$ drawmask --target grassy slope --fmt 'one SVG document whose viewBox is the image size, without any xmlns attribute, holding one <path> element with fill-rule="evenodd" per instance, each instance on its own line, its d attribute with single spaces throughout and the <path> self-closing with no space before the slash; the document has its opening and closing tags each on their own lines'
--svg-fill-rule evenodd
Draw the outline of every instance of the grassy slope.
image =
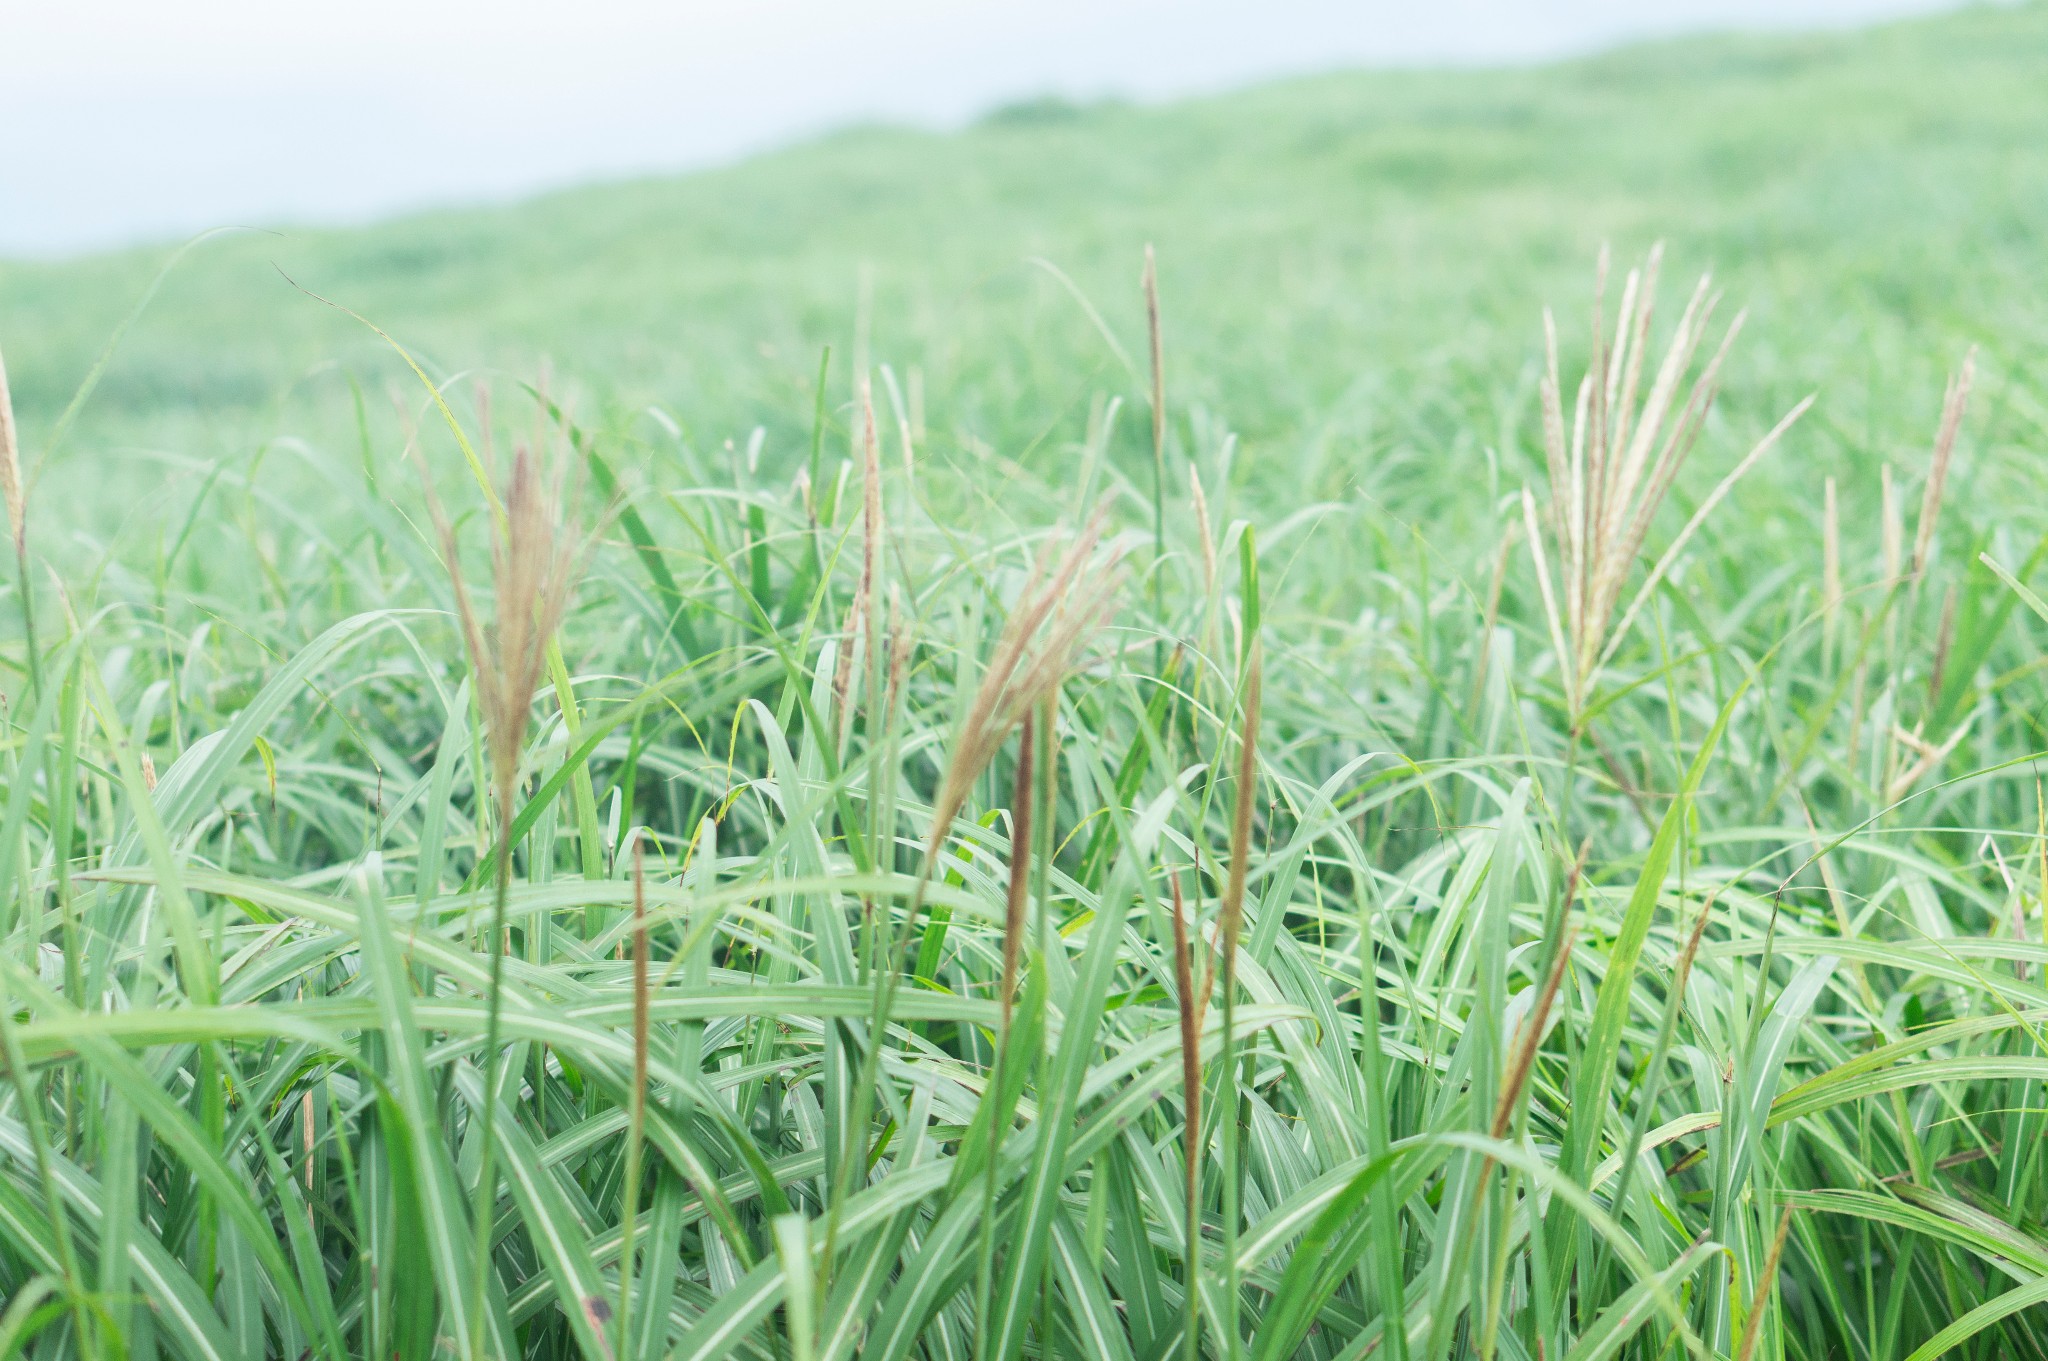
<svg viewBox="0 0 2048 1361">
<path fill-rule="evenodd" d="M 337 358 L 376 381 L 393 368 L 355 325 L 289 289 L 273 267 L 377 320 L 450 370 L 490 364 L 527 376 L 540 358 L 604 397 L 665 403 L 708 446 L 766 422 L 777 450 L 796 443 L 820 344 L 849 344 L 861 268 L 873 268 L 873 357 L 925 370 L 937 454 L 953 457 L 977 439 L 1016 457 L 1047 433 L 1072 438 L 1091 392 L 1132 389 L 1072 302 L 1025 257 L 1052 259 L 1097 303 L 1129 351 L 1142 342 L 1133 286 L 1140 243 L 1159 246 L 1177 394 L 1212 408 L 1244 434 L 1254 465 L 1283 466 L 1290 496 L 1308 459 L 1320 492 L 1396 477 L 1388 452 L 1465 457 L 1502 437 L 1493 410 L 1530 358 L 1539 306 L 1575 307 L 1588 259 L 1604 239 L 1628 256 L 1665 237 L 1679 272 L 1711 267 L 1757 317 L 1732 385 L 1744 403 L 1780 408 L 1789 394 L 1823 384 L 1832 434 L 1808 458 L 1901 453 L 1963 342 L 1989 344 L 1999 371 L 2023 371 L 2045 338 L 2034 308 L 2048 207 L 2048 165 L 2037 151 L 2048 112 L 2048 10 L 1977 12 L 1845 37 L 1687 41 L 1532 71 L 1341 75 L 1159 110 L 1109 109 L 946 136 L 861 131 L 712 174 L 576 192 L 510 208 L 437 214 L 365 230 L 217 239 L 179 270 L 103 382 L 93 413 L 118 438 L 200 426 L 175 440 L 200 456 L 246 452 L 253 436 L 322 428 L 273 406 L 285 393 L 335 396 Z M 50 266 L 0 266 L 6 350 L 31 433 L 60 406 L 163 254 L 148 251 Z"/>
<path fill-rule="evenodd" d="M 503 1356 L 761 1357 L 1177 1356 L 1192 1282 L 1203 1354 L 1301 1356 L 1677 1356 L 1679 1324 L 1722 1357 L 1741 1347 L 1783 1207 L 1796 1213 L 1752 1357 L 1902 1357 L 1963 1318 L 1962 1355 L 2041 1357 L 2048 1239 L 2040 813 L 2042 627 L 1973 556 L 2021 565 L 2041 537 L 2040 222 L 2048 219 L 2048 11 L 2034 6 L 1827 40 L 1674 44 L 1531 73 L 1329 78 L 1176 109 L 989 126 L 955 139 L 866 132 L 724 172 L 353 232 L 211 242 L 165 286 L 32 503 L 33 547 L 65 584 L 40 593 L 45 703 L 11 681 L 0 855 L 0 1285 L 37 1356 L 447 1356 L 462 1335 Z M 1542 475 L 1533 398 L 1538 306 L 1559 306 L 1572 381 L 1592 248 L 1670 237 L 1677 277 L 1708 260 L 1755 313 L 1681 503 L 1809 387 L 1824 403 L 1691 547 L 1573 723 L 1523 552 L 1509 557 L 1498 630 L 1482 616 L 1507 492 Z M 486 932 L 484 751 L 457 632 L 421 609 L 452 600 L 388 403 L 358 433 L 335 360 L 422 414 L 388 352 L 278 280 L 271 258 L 456 368 L 495 365 L 500 448 L 532 427 L 510 384 L 552 353 L 649 532 L 643 553 L 614 519 L 563 634 L 589 751 L 552 693 L 534 703 L 508 935 Z M 961 720 L 1049 520 L 1109 509 L 1133 585 L 1083 667 L 1061 682 L 1053 827 L 1017 853 L 1014 740 L 970 783 L 932 886 L 917 878 Z M 929 430 L 911 479 L 885 427 L 883 613 L 902 670 L 835 667 L 863 564 L 858 495 L 807 501 L 782 476 L 805 455 L 817 345 L 847 349 L 861 261 L 873 264 L 872 357 L 926 375 Z M 0 273 L 0 313 L 32 458 L 77 373 L 158 262 L 148 253 Z M 1165 556 L 1154 562 L 1142 390 L 1030 253 L 1058 260 L 1140 355 L 1135 263 L 1145 239 L 1161 247 L 1172 375 Z M 1908 545 L 1943 373 L 1974 340 L 1984 368 L 1923 582 L 1887 576 L 1877 466 L 1898 465 Z M 1219 986 L 1203 1021 L 1204 1121 L 1186 1121 L 1168 873 L 1210 932 L 1229 916 L 1228 864 L 1249 869 L 1240 993 Z M 648 838 L 654 979 L 644 1195 L 628 1198 L 634 1002 L 624 840 Z M 485 1305 L 473 1308 L 471 1190 L 483 1158 L 480 1046 L 501 1003 L 506 1041 Z M 1234 777 L 1248 712 L 1235 630 L 1259 600 L 1267 665 L 1255 787 Z M 1022 947 L 1013 1110 L 989 1078 L 1006 944 Z M 1845 600 L 1820 628 L 1819 486 L 1840 479 Z M 424 412 L 480 577 L 482 499 Z M 610 1339 L 629 1202 L 640 1254 L 633 1334 Z M 1513 1028 L 1552 976 L 1558 1025 L 1521 1067 Z M 1083 433 L 1107 393 L 1133 399 L 1098 479 Z M 1254 597 L 1226 521 L 1258 524 L 1263 589 Z M 1201 1165 L 1192 1261 L 1181 1178 L 1191 1144 Z M 1698 913 L 1706 940 L 1682 996 L 1670 986 Z M 761 476 L 723 445 L 767 427 Z M 1567 902 L 1577 931 L 1568 971 L 1548 973 Z M 1022 932 L 1005 934 L 1006 891 L 1029 868 Z M 1209 487 L 1210 541 L 1192 509 L 1192 471 Z M 847 447 L 842 363 L 830 456 Z"/>
</svg>

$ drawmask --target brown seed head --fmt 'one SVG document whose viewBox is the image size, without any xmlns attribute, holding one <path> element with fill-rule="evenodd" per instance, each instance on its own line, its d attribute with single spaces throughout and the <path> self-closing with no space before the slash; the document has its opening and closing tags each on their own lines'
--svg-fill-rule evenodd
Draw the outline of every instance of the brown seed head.
<svg viewBox="0 0 2048 1361">
<path fill-rule="evenodd" d="M 546 668 L 547 653 L 572 594 L 585 545 L 568 534 L 563 517 L 559 476 L 545 476 L 531 447 L 519 446 L 493 522 L 492 553 L 493 612 L 488 622 L 478 612 L 461 571 L 454 532 L 428 489 L 430 502 L 456 598 L 458 618 L 475 675 L 479 703 L 485 719 L 493 785 L 502 811 L 508 806 L 517 776 L 532 702 Z"/>
<path fill-rule="evenodd" d="M 1057 691 L 1110 611 L 1120 582 L 1115 551 L 1099 556 L 1100 519 L 1074 539 L 1048 574 L 1041 560 L 1008 618 L 958 734 L 934 804 L 934 816 L 927 844 L 927 859 L 935 853 L 975 781 L 1028 710 Z"/>
<path fill-rule="evenodd" d="M 1960 371 L 1948 384 L 1916 532 L 1911 571 L 1917 576 L 1923 572 L 1938 519 L 1946 479 L 1974 379 L 1975 347 L 1966 356 Z"/>
</svg>

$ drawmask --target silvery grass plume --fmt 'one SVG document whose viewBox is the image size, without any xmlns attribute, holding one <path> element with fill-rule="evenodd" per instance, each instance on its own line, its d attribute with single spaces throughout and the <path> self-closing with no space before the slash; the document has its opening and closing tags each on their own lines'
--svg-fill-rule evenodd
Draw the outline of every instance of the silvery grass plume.
<svg viewBox="0 0 2048 1361">
<path fill-rule="evenodd" d="M 491 544 L 492 617 L 486 622 L 477 609 L 460 565 L 456 534 L 429 490 L 429 501 L 456 599 L 458 620 L 475 675 L 475 686 L 485 723 L 493 792 L 501 818 L 508 818 L 532 704 L 547 665 L 547 655 L 575 584 L 585 544 L 565 528 L 560 474 L 544 475 L 537 455 L 525 445 L 517 447 L 510 475 L 494 510 Z"/>
<path fill-rule="evenodd" d="M 1042 704 L 1050 711 L 1061 685 L 1076 669 L 1090 641 L 1108 619 L 1121 585 L 1120 550 L 1113 544 L 1101 553 L 1102 519 L 1098 516 L 1066 546 L 1049 568 L 1050 551 L 1041 553 L 1003 628 L 957 732 L 936 794 L 919 877 L 905 916 L 885 950 L 886 969 L 873 995 L 868 1034 L 880 1038 L 902 979 L 927 889 L 939 863 L 939 851 L 975 784 L 1012 733 Z M 873 1038 L 865 1047 L 839 1166 L 839 1184 L 850 1184 L 864 1145 L 858 1133 L 866 1127 L 880 1073 L 880 1042 Z M 1024 927 L 1022 878 L 1015 878 L 1005 915 L 1006 991 L 1014 987 Z M 835 1196 L 826 1215 L 821 1274 L 833 1263 L 845 1198 Z M 1030 854 L 1026 833 L 1012 836 L 1013 875 L 1023 871 L 1013 862 Z M 1050 767 L 1037 778 L 1053 779 Z M 1031 797 L 1020 781 L 1020 797 Z"/>
<path fill-rule="evenodd" d="M 1711 358 L 1678 401 L 1720 299 L 1704 274 L 1682 314 L 1646 395 L 1638 402 L 1649 341 L 1662 245 L 1653 248 L 1644 266 L 1628 274 L 1612 339 L 1606 337 L 1602 308 L 1610 257 L 1604 247 L 1600 255 L 1592 321 L 1595 351 L 1578 388 L 1568 444 L 1563 416 L 1554 318 L 1544 311 L 1547 370 L 1541 387 L 1549 498 L 1546 517 L 1526 486 L 1522 498 L 1525 524 L 1569 710 L 1577 721 L 1596 677 L 1693 534 L 1739 479 L 1771 449 L 1814 400 L 1811 394 L 1790 410 L 1709 494 L 1661 556 L 1616 622 L 1616 610 L 1659 508 L 1696 441 L 1718 391 L 1721 366 L 1745 318 L 1738 312 Z M 1558 559 L 1558 583 L 1554 585 L 1539 521 L 1545 521 Z"/>
<path fill-rule="evenodd" d="M 1103 525 L 1099 517 L 1071 541 L 1051 568 L 1042 554 L 1007 621 L 955 739 L 951 756 L 934 801 L 933 818 L 925 849 L 928 868 L 977 779 L 1027 712 L 1054 693 L 1075 667 L 1094 633 L 1107 621 L 1120 585 L 1120 551 L 1113 547 L 1098 555 Z"/>
<path fill-rule="evenodd" d="M 1974 346 L 1967 352 L 1959 372 L 1951 376 L 1946 386 L 1941 419 L 1938 428 L 1916 531 L 1911 572 L 1917 581 L 1924 573 L 1938 520 L 1945 486 L 1960 428 L 1974 381 L 1976 350 Z"/>
<path fill-rule="evenodd" d="M 493 497 L 491 552 L 493 611 L 488 622 L 479 614 L 461 568 L 456 536 L 427 483 L 427 494 L 454 592 L 459 623 L 472 664 L 476 693 L 484 719 L 498 829 L 494 905 L 488 939 L 489 966 L 479 1173 L 473 1205 L 472 1315 L 481 1318 L 489 1273 L 496 1194 L 495 1149 L 505 921 L 511 869 L 513 802 L 533 699 L 546 668 L 550 648 L 573 591 L 585 544 L 568 533 L 562 511 L 561 474 L 545 475 L 531 446 L 519 445 L 502 495 Z M 482 1331 L 476 1333 L 476 1348 L 484 1346 Z"/>
</svg>

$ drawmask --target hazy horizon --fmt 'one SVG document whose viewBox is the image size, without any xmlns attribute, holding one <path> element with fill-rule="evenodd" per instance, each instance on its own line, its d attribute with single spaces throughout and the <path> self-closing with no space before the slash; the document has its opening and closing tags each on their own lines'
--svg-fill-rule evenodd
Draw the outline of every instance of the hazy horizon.
<svg viewBox="0 0 2048 1361">
<path fill-rule="evenodd" d="M 1842 27 L 1954 6 L 1941 0 L 1671 0 L 1648 8 L 1612 0 L 1451 0 L 1426 11 L 1325 0 L 1269 0 L 1255 20 L 1220 0 L 1047 0 L 884 0 L 855 14 L 817 0 L 660 6 L 648 0 L 592 0 L 566 29 L 553 8 L 469 0 L 367 0 L 343 13 L 238 0 L 200 0 L 168 11 L 139 0 L 92 0 L 9 18 L 15 75 L 0 96 L 10 170 L 0 181 L 0 257 L 59 257 L 161 240 L 219 225 L 342 225 L 430 208 L 507 201 L 582 183 L 707 168 L 868 120 L 948 129 L 1016 100 L 1045 95 L 1163 101 L 1324 70 L 1539 62 L 1690 30 Z"/>
</svg>

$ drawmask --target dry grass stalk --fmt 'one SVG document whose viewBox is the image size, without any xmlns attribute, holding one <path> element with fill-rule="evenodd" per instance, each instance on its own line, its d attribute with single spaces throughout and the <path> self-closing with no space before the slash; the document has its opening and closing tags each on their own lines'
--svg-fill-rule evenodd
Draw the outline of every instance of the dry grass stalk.
<svg viewBox="0 0 2048 1361">
<path fill-rule="evenodd" d="M 1182 1074 L 1191 1137 L 1187 1157 L 1191 1196 L 1195 1187 L 1194 1174 L 1198 1159 L 1198 1142 L 1191 1136 L 1199 1126 L 1199 1105 L 1202 1086 L 1200 1069 L 1199 1038 L 1207 1003 L 1207 994 L 1196 990 L 1188 913 L 1178 873 L 1169 875 L 1172 909 L 1172 927 L 1175 977 L 1182 1056 Z"/>
<path fill-rule="evenodd" d="M 1102 533 L 1099 519 L 1073 540 L 1049 574 L 1041 561 L 1011 612 L 954 742 L 952 754 L 936 795 L 925 855 L 929 866 L 974 783 L 1030 708 L 1056 692 L 1111 609 L 1119 582 L 1114 550 L 1102 561 L 1096 551 Z"/>
<path fill-rule="evenodd" d="M 837 740 L 842 749 L 850 731 L 851 713 L 851 689 L 855 654 L 858 650 L 858 609 L 863 603 L 857 594 L 843 617 L 832 686 L 834 709 L 837 716 Z"/>
<path fill-rule="evenodd" d="M 901 694 L 909 663 L 915 644 L 912 628 L 914 621 L 902 601 L 900 590 L 892 586 L 890 597 L 888 641 L 887 711 L 893 714 Z"/>
<path fill-rule="evenodd" d="M 1736 1352 L 1736 1361 L 1751 1361 L 1760 1338 L 1765 1308 L 1775 1281 L 1789 1229 L 1793 1208 L 1787 1205 L 1783 1211 L 1755 1291 L 1752 1297 L 1740 1344 Z"/>
<path fill-rule="evenodd" d="M 1493 1117 L 1490 1133 L 1495 1140 L 1506 1138 L 1546 1031 L 1550 1012 L 1569 966 L 1576 931 L 1568 923 L 1550 969 L 1529 1015 L 1525 1021 L 1511 1057 Z"/>
<path fill-rule="evenodd" d="M 1924 571 L 1938 519 L 1944 489 L 1960 427 L 1973 383 L 1976 350 L 1973 346 L 1966 355 L 1961 370 L 1947 382 L 1941 420 L 1938 430 L 1916 531 L 1911 571 L 1917 579 Z"/>
<path fill-rule="evenodd" d="M 1601 254 L 1593 317 L 1595 352 L 1578 388 L 1568 441 L 1563 412 L 1554 319 L 1545 311 L 1546 374 L 1541 387 L 1549 492 L 1548 527 L 1558 558 L 1558 587 L 1553 587 L 1534 496 L 1524 488 L 1524 513 L 1551 633 L 1571 710 L 1580 711 L 1597 671 L 1609 660 L 1635 618 L 1705 518 L 1810 405 L 1811 395 L 1796 406 L 1718 484 L 1667 548 L 1617 620 L 1617 610 L 1656 514 L 1694 445 L 1717 393 L 1721 367 L 1744 319 L 1738 313 L 1698 377 L 1685 387 L 1719 300 L 1704 275 L 1683 312 L 1646 394 L 1638 402 L 1662 253 L 1658 246 L 1641 269 L 1628 274 L 1611 342 L 1601 319 L 1609 256 Z"/>
<path fill-rule="evenodd" d="M 462 573 L 455 534 L 435 498 L 423 465 L 421 473 L 455 594 L 458 620 L 472 663 L 475 688 L 484 719 L 498 829 L 494 905 L 486 946 L 490 956 L 485 1043 L 480 1059 L 484 1076 L 479 1167 L 473 1206 L 472 1314 L 481 1318 L 490 1263 L 496 1192 L 495 1152 L 503 961 L 507 946 L 506 908 L 511 872 L 513 805 L 533 699 L 546 668 L 548 653 L 572 593 L 584 548 L 565 531 L 559 474 L 545 477 L 532 447 L 516 448 L 512 470 L 492 517 L 493 614 L 488 622 L 479 614 Z M 483 1361 L 484 1334 L 473 1339 L 472 1361 Z"/>
<path fill-rule="evenodd" d="M 1968 730 L 1969 722 L 1965 719 L 1939 744 L 1930 743 L 1918 734 L 1894 725 L 1892 735 L 1896 742 L 1910 749 L 1916 756 L 1911 764 L 1893 775 L 1885 787 L 1885 803 L 1895 804 L 1902 800 L 1920 780 L 1944 763 Z"/>
<path fill-rule="evenodd" d="M 1575 933 L 1571 915 L 1591 847 L 1590 837 L 1581 846 L 1566 879 L 1559 914 L 1559 942 L 1537 998 L 1524 1024 L 1506 1070 L 1490 1129 L 1492 1138 L 1503 1139 L 1511 1126 L 1513 1112 L 1520 1099 L 1547 1027 L 1548 1017 L 1570 963 Z M 1489 1156 L 1486 1165 L 1490 1170 L 1492 1161 Z"/>
<path fill-rule="evenodd" d="M 308 1089 L 302 1096 L 300 1106 L 300 1139 L 303 1165 L 302 1172 L 303 1185 L 309 1196 L 314 1192 L 316 1169 L 314 1161 L 316 1146 L 316 1126 L 312 1091 Z M 310 1202 L 305 1208 L 309 1223 L 314 1223 L 314 1212 Z"/>
</svg>

